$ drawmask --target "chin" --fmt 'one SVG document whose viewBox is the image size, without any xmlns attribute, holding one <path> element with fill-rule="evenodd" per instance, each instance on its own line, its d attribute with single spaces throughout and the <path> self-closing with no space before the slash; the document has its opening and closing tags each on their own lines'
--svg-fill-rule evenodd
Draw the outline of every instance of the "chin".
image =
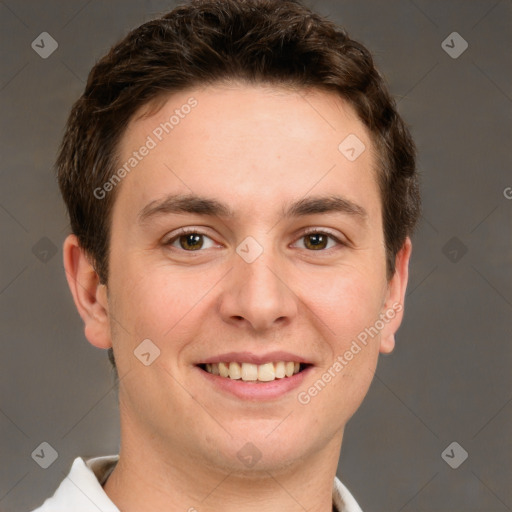
<svg viewBox="0 0 512 512">
<path fill-rule="evenodd" d="M 284 472 L 302 461 L 310 454 L 314 453 L 317 448 L 311 435 L 311 428 L 303 428 L 300 433 L 285 428 L 286 423 L 291 420 L 292 415 L 283 421 L 286 415 L 278 421 L 245 421 L 243 429 L 237 431 L 233 425 L 226 425 L 226 430 L 231 433 L 233 437 L 223 436 L 222 440 L 209 439 L 209 446 L 215 446 L 210 463 L 218 469 L 221 468 L 228 472 L 250 478 L 268 478 L 268 473 Z"/>
</svg>

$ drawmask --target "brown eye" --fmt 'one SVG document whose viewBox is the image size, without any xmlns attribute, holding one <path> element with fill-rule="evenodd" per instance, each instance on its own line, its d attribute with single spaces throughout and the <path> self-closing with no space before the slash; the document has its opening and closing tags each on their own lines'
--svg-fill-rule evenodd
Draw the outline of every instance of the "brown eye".
<svg viewBox="0 0 512 512">
<path fill-rule="evenodd" d="M 204 233 L 190 229 L 176 233 L 176 235 L 164 242 L 164 245 L 174 249 L 189 252 L 198 251 L 216 247 L 215 241 Z"/>
<path fill-rule="evenodd" d="M 182 249 L 186 250 L 190 250 L 194 251 L 202 248 L 204 243 L 203 235 L 196 233 L 188 233 L 179 237 L 179 243 Z"/>
<path fill-rule="evenodd" d="M 330 237 L 324 234 L 320 233 L 309 234 L 304 236 L 305 243 L 304 244 L 307 249 L 316 250 L 326 249 Z"/>
<path fill-rule="evenodd" d="M 314 230 L 305 233 L 295 242 L 294 246 L 311 251 L 321 251 L 340 248 L 346 244 L 341 241 L 334 235 L 324 231 Z"/>
</svg>

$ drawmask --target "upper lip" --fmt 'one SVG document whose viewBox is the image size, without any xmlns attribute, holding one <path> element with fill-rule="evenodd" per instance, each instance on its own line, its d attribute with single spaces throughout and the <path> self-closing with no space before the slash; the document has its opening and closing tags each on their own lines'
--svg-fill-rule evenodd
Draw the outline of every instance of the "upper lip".
<svg viewBox="0 0 512 512">
<path fill-rule="evenodd" d="M 233 352 L 225 353 L 210 357 L 200 361 L 198 364 L 208 364 L 224 362 L 224 363 L 229 362 L 249 363 L 259 365 L 271 362 L 277 362 L 281 361 L 288 362 L 297 362 L 305 364 L 311 364 L 311 362 L 299 355 L 290 352 L 282 351 L 274 351 L 263 354 L 257 354 L 249 352 Z"/>
</svg>

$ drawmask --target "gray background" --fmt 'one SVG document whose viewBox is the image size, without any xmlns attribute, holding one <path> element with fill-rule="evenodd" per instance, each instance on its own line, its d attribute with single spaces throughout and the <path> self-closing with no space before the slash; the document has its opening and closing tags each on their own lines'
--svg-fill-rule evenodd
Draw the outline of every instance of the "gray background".
<svg viewBox="0 0 512 512">
<path fill-rule="evenodd" d="M 512 4 L 511 0 L 452 1 L 315 1 L 306 3 L 347 27 L 350 34 L 370 46 L 418 143 L 423 184 L 424 214 L 414 245 L 405 321 L 398 334 L 395 353 L 382 358 L 367 399 L 347 427 L 338 473 L 366 511 L 512 511 L 512 377 L 512 266 L 512 199 L 511 155 L 512 59 Z M 61 245 L 68 231 L 67 217 L 51 170 L 70 106 L 82 91 L 87 74 L 94 62 L 130 29 L 175 5 L 169 1 L 71 1 L 1 0 L 0 5 L 1 68 L 0 73 L 1 132 L 0 219 L 2 232 L 0 278 L 1 343 L 0 372 L 0 510 L 21 511 L 34 507 L 55 490 L 75 457 L 117 453 L 119 424 L 113 379 L 105 353 L 88 345 L 66 284 L 61 259 Z M 45 471 L 30 456 L 43 440 L 53 445 L 60 457 Z M 45 30 L 57 40 L 59 47 L 48 59 L 42 59 L 30 45 Z M 455 440 L 470 454 L 458 469 L 452 469 L 440 455 Z M 455 60 L 440 45 L 455 30 L 469 43 L 469 48 Z"/>
</svg>

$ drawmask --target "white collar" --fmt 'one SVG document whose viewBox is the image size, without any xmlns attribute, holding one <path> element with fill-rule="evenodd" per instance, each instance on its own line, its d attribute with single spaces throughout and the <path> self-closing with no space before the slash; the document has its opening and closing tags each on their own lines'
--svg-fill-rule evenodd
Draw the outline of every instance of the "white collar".
<svg viewBox="0 0 512 512">
<path fill-rule="evenodd" d="M 79 457 L 75 459 L 69 472 L 52 497 L 48 498 L 43 505 L 32 512 L 67 512 L 71 510 L 75 512 L 120 512 L 105 492 L 102 486 L 106 481 L 119 459 L 118 454 L 87 459 Z M 333 485 L 333 502 L 339 512 L 362 512 L 359 506 L 347 488 L 346 488 L 336 476 Z"/>
</svg>

